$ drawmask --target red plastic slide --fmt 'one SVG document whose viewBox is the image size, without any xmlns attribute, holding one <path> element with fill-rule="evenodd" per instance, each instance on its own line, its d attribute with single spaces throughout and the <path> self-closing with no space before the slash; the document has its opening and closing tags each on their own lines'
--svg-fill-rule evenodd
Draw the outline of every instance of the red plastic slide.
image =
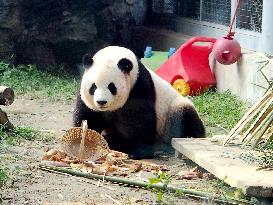
<svg viewBox="0 0 273 205">
<path fill-rule="evenodd" d="M 212 50 L 214 42 L 216 41 L 216 39 L 202 36 L 198 36 L 193 38 L 192 38 L 181 46 L 167 61 L 156 70 L 156 73 L 162 78 L 171 84 L 183 95 L 194 95 L 204 91 L 209 87 L 213 87 L 216 83 L 215 78 L 213 74 L 209 65 L 209 56 Z M 200 42 L 208 42 L 206 43 L 198 43 Z"/>
</svg>

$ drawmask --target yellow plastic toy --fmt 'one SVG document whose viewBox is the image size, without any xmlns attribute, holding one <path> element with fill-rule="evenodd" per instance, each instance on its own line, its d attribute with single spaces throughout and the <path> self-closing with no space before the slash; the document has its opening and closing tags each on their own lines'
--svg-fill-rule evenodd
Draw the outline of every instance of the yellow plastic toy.
<svg viewBox="0 0 273 205">
<path fill-rule="evenodd" d="M 182 79 L 178 79 L 174 81 L 173 86 L 181 95 L 186 96 L 190 94 L 190 88 L 189 84 L 184 80 Z"/>
</svg>

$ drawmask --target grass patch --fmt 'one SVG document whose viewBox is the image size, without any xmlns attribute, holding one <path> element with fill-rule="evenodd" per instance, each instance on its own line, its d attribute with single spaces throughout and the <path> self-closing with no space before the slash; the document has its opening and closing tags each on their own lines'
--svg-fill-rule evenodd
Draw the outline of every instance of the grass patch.
<svg viewBox="0 0 273 205">
<path fill-rule="evenodd" d="M 8 173 L 8 171 L 6 167 L 0 165 L 0 188 L 5 185 L 9 178 Z"/>
<path fill-rule="evenodd" d="M 272 141 L 268 143 L 261 143 L 261 145 L 257 148 L 253 150 L 248 150 L 245 152 L 240 154 L 239 158 L 243 160 L 247 163 L 249 164 L 253 163 L 257 165 L 258 166 L 260 170 L 267 169 L 272 169 L 273 167 L 273 141 Z"/>
<path fill-rule="evenodd" d="M 52 101 L 62 100 L 63 101 L 70 101 L 74 100 L 77 92 L 79 81 L 80 80 L 79 76 L 74 76 L 67 74 L 59 74 L 53 75 L 47 72 L 38 70 L 35 66 L 31 65 L 24 65 L 14 66 L 0 61 L 0 81 L 2 85 L 9 86 L 14 89 L 16 95 L 25 95 L 29 98 L 38 99 L 48 99 Z"/>
<path fill-rule="evenodd" d="M 5 131 L 3 126 L 0 126 L 0 188 L 4 186 L 16 176 L 20 173 L 22 174 L 22 172 L 18 165 L 15 165 L 17 161 L 21 159 L 22 155 L 15 155 L 11 154 L 10 149 L 11 145 L 17 145 L 24 141 L 24 140 L 33 141 L 37 141 L 48 142 L 52 140 L 53 139 L 53 135 L 52 135 L 45 133 L 40 132 L 30 127 L 15 127 L 15 129 L 9 132 Z M 0 194 L 0 198 L 1 200 L 1 196 Z"/>
<path fill-rule="evenodd" d="M 273 141 L 269 141 L 271 142 L 266 143 L 258 149 L 260 152 L 261 153 L 257 160 L 259 165 L 262 167 L 264 167 L 273 168 Z"/>
<path fill-rule="evenodd" d="M 27 140 L 32 141 L 36 140 L 39 141 L 48 142 L 52 140 L 53 138 L 53 136 L 47 133 L 43 133 L 36 130 L 30 127 L 15 127 L 15 129 L 11 131 L 5 131 L 3 126 L 0 126 L 0 145 L 7 144 L 15 144 L 19 142 L 21 141 L 19 140 Z"/>
<path fill-rule="evenodd" d="M 215 127 L 220 126 L 227 130 L 231 130 L 234 126 L 241 118 L 245 113 L 247 109 L 247 104 L 239 100 L 239 98 L 229 92 L 220 93 L 209 91 L 199 96 L 194 96 L 192 99 L 198 111 L 204 120 L 206 125 L 210 127 Z"/>
<path fill-rule="evenodd" d="M 1 164 L 1 161 L 0 164 L 0 191 L 2 187 L 7 187 L 11 186 L 18 176 L 21 176 L 29 173 L 29 171 L 25 169 L 25 167 L 20 166 L 22 165 L 17 164 L 17 162 L 12 160 L 8 160 L 4 159 L 5 160 L 5 164 Z M 0 203 L 1 201 L 1 192 L 0 194 Z M 3 158 L 0 154 L 0 159 Z"/>
<path fill-rule="evenodd" d="M 204 183 L 206 183 L 207 187 L 203 190 L 205 191 L 209 193 L 210 193 L 216 197 L 216 196 L 229 197 L 229 198 L 242 199 L 250 200 L 249 198 L 244 195 L 242 190 L 234 187 L 231 187 L 222 180 L 216 178 L 214 179 L 205 179 Z M 212 203 L 213 201 L 213 196 L 211 199 Z"/>
</svg>

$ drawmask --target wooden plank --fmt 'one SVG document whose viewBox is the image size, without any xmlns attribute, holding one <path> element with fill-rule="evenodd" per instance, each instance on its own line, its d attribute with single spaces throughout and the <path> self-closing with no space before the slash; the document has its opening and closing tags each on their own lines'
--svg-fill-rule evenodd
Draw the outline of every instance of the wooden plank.
<svg viewBox="0 0 273 205">
<path fill-rule="evenodd" d="M 242 160 L 237 157 L 244 151 L 239 146 L 225 146 L 214 143 L 209 140 L 211 139 L 177 138 L 172 138 L 172 145 L 176 151 L 181 153 L 205 169 L 213 174 L 217 177 L 233 187 L 241 188 L 244 193 L 249 196 L 262 197 L 273 197 L 273 171 L 269 171 L 263 170 L 256 171 L 257 166 L 248 164 Z"/>
</svg>

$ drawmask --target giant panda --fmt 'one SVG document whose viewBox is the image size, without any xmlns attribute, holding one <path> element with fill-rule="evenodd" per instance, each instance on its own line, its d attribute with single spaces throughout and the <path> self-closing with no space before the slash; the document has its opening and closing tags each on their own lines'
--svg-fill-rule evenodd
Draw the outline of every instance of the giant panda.
<svg viewBox="0 0 273 205">
<path fill-rule="evenodd" d="M 203 137 L 205 134 L 204 126 L 192 102 L 188 99 L 182 96 L 169 84 L 143 65 L 132 51 L 123 47 L 113 46 L 109 46 L 99 50 L 93 57 L 89 54 L 84 55 L 83 60 L 83 66 L 85 69 L 77 96 L 76 105 L 73 116 L 73 120 L 74 126 L 79 127 L 83 120 L 87 120 L 89 128 L 103 134 L 109 145 L 110 149 L 121 151 L 126 153 L 132 158 L 153 158 L 156 150 L 164 147 L 164 144 L 169 145 L 172 137 Z"/>
</svg>

